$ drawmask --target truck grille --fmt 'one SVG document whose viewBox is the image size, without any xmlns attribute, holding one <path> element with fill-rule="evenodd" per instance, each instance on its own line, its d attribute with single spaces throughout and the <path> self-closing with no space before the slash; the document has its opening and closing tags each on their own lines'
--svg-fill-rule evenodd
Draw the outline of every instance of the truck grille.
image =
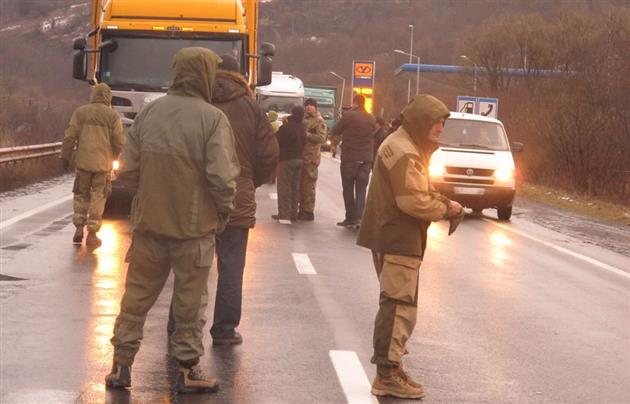
<svg viewBox="0 0 630 404">
<path fill-rule="evenodd" d="M 494 169 L 469 168 L 467 167 L 452 167 L 446 166 L 446 173 L 454 175 L 468 175 L 467 171 L 472 170 L 471 176 L 491 177 L 494 173 Z"/>
</svg>

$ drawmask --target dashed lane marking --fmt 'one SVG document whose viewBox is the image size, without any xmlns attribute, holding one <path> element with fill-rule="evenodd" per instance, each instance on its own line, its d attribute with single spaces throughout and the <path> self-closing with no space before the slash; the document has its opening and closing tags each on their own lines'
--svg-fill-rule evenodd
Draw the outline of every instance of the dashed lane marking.
<svg viewBox="0 0 630 404">
<path fill-rule="evenodd" d="M 371 386 L 356 353 L 352 351 L 331 350 L 329 354 L 344 393 L 349 404 L 369 403 L 372 404 L 378 403 L 378 400 L 370 392 Z"/>
<path fill-rule="evenodd" d="M 542 244 L 555 250 L 579 259 L 605 270 L 630 280 L 630 273 L 624 271 L 620 269 L 597 260 L 575 252 L 568 249 L 540 239 L 526 233 L 488 219 L 482 219 L 485 221 L 493 224 L 505 230 Z"/>
<path fill-rule="evenodd" d="M 269 198 L 273 200 L 277 200 L 277 193 L 269 193 Z"/>
<path fill-rule="evenodd" d="M 24 219 L 51 208 L 56 206 L 73 198 L 73 193 L 62 198 L 48 203 L 20 214 L 4 221 L 0 222 L 0 230 L 10 226 Z"/>
<path fill-rule="evenodd" d="M 307 254 L 303 253 L 292 253 L 293 259 L 295 263 L 298 273 L 308 275 L 315 275 L 317 274 Z"/>
</svg>

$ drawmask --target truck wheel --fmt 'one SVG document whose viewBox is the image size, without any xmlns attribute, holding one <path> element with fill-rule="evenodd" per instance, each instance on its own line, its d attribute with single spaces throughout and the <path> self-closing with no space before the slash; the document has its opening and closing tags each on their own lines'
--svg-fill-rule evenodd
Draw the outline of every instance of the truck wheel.
<svg viewBox="0 0 630 404">
<path fill-rule="evenodd" d="M 512 206 L 508 206 L 510 207 L 501 207 L 497 208 L 498 219 L 501 220 L 505 221 L 510 219 L 512 212 Z"/>
</svg>

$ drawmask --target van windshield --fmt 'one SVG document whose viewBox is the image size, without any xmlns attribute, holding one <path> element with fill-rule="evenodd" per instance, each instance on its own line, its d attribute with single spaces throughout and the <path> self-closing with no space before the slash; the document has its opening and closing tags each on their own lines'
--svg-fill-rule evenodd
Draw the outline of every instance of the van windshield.
<svg viewBox="0 0 630 404">
<path fill-rule="evenodd" d="M 263 110 L 263 111 L 268 112 L 272 110 L 281 113 L 291 113 L 291 109 L 295 106 L 302 106 L 304 102 L 304 98 L 302 97 L 276 96 L 268 95 L 259 95 L 258 98 L 260 106 Z"/>
<path fill-rule="evenodd" d="M 503 129 L 499 124 L 489 122 L 455 119 L 447 119 L 443 132 L 440 136 L 440 146 L 444 147 L 467 148 L 500 151 L 509 151 L 508 141 L 505 133 Z"/>
</svg>

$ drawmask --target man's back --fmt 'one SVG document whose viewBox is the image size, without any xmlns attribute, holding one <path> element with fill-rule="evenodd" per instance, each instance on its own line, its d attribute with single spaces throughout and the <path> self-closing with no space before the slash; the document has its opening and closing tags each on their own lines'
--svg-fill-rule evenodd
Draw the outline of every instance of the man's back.
<svg viewBox="0 0 630 404">
<path fill-rule="evenodd" d="M 342 118 L 333 129 L 333 133 L 342 137 L 341 150 L 342 148 L 341 161 L 358 161 L 371 162 L 373 159 L 373 149 L 374 145 L 373 132 L 375 124 L 375 120 L 373 116 L 362 109 L 358 109 L 346 112 Z"/>
</svg>

